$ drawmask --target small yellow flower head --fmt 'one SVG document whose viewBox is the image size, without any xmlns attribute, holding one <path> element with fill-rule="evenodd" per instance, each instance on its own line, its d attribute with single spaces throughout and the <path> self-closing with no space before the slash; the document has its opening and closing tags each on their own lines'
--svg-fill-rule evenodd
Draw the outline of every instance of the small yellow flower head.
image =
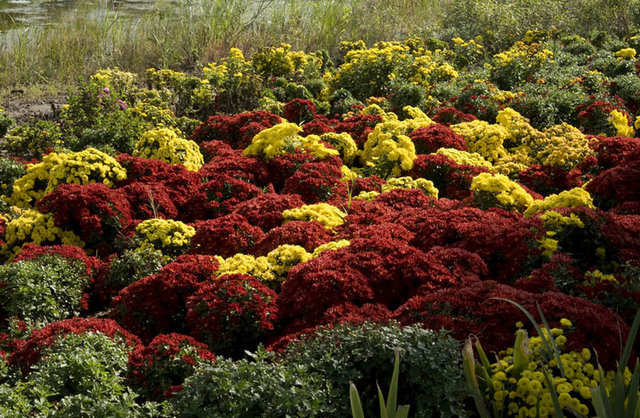
<svg viewBox="0 0 640 418">
<path fill-rule="evenodd" d="M 634 59 L 636 55 L 636 50 L 633 48 L 626 48 L 619 50 L 616 52 L 616 56 L 621 59 Z"/>
<path fill-rule="evenodd" d="M 284 122 L 261 131 L 252 139 L 252 143 L 244 150 L 244 155 L 248 155 L 257 156 L 265 159 L 269 159 L 283 154 L 292 152 L 297 149 L 304 150 L 311 153 L 319 158 L 323 158 L 334 155 L 340 155 L 340 151 L 325 147 L 321 141 L 321 137 L 314 135 L 303 137 L 298 134 L 303 130 L 297 124 Z"/>
<path fill-rule="evenodd" d="M 453 148 L 441 148 L 436 151 L 436 155 L 437 154 L 443 155 L 451 159 L 458 164 L 475 166 L 484 167 L 490 170 L 493 170 L 493 165 L 488 161 L 483 158 L 480 154 L 476 153 L 470 153 L 465 151 L 461 151 Z"/>
<path fill-rule="evenodd" d="M 507 210 L 523 212 L 532 204 L 533 198 L 518 184 L 511 180 L 507 177 L 499 174 L 482 173 L 473 178 L 470 190 L 474 191 L 474 202 L 482 208 L 499 207 Z"/>
<path fill-rule="evenodd" d="M 386 184 L 382 185 L 382 193 L 385 193 L 395 189 L 420 189 L 425 192 L 429 196 L 437 198 L 438 196 L 438 190 L 434 185 L 432 181 L 423 178 L 415 179 L 407 176 L 405 177 L 398 177 L 389 179 Z"/>
<path fill-rule="evenodd" d="M 504 142 L 509 136 L 508 132 L 502 125 L 492 125 L 485 121 L 475 120 L 473 121 L 452 125 L 451 129 L 463 136 L 467 144 L 467 148 L 469 152 L 479 154 L 490 162 L 494 162 L 507 155 L 507 151 L 504 147 Z"/>
<path fill-rule="evenodd" d="M 343 224 L 347 215 L 339 209 L 326 203 L 320 203 L 318 204 L 306 205 L 299 208 L 285 210 L 282 215 L 283 215 L 284 223 L 295 220 L 308 221 L 319 221 L 325 228 L 330 230 Z"/>
<path fill-rule="evenodd" d="M 179 221 L 168 219 L 161 219 L 156 218 L 146 220 L 138 224 L 136 228 L 134 240 L 139 242 L 138 248 L 143 249 L 149 248 L 155 250 L 159 250 L 168 255 L 175 256 L 185 253 L 189 248 L 192 238 L 195 234 L 194 228 Z"/>
<path fill-rule="evenodd" d="M 613 110 L 609 116 L 609 122 L 616 128 L 617 132 L 617 136 L 629 137 L 633 137 L 635 133 L 632 125 L 629 124 L 627 117 L 625 114 L 617 110 Z"/>
<path fill-rule="evenodd" d="M 315 248 L 312 254 L 313 258 L 319 256 L 322 252 L 327 251 L 333 251 L 350 245 L 350 240 L 344 240 L 333 241 L 323 244 Z"/>
<path fill-rule="evenodd" d="M 311 259 L 313 255 L 307 252 L 303 247 L 296 245 L 281 245 L 267 254 L 267 261 L 273 274 L 274 280 L 275 280 L 281 283 L 285 281 L 288 273 L 291 268 L 298 264 L 303 263 Z"/>
<path fill-rule="evenodd" d="M 572 326 L 572 322 L 568 319 L 566 318 L 562 318 L 560 321 L 561 326 L 566 327 L 568 327 L 567 328 Z"/>
<path fill-rule="evenodd" d="M 216 277 L 229 274 L 248 274 L 267 284 L 271 283 L 276 279 L 273 273 L 270 265 L 266 257 L 256 257 L 239 253 L 231 257 L 224 259 L 220 259 L 220 267 L 216 273 Z"/>
<path fill-rule="evenodd" d="M 556 208 L 569 208 L 573 207 L 586 206 L 590 208 L 594 208 L 593 201 L 589 192 L 581 188 L 575 188 L 570 190 L 548 196 L 543 200 L 538 200 L 534 201 L 525 212 L 526 216 Z"/>
<path fill-rule="evenodd" d="M 198 171 L 204 163 L 203 157 L 197 144 L 193 141 L 184 139 L 179 137 L 177 132 L 172 129 L 166 128 L 157 128 L 144 133 L 136 145 L 133 155 L 144 158 L 155 159 L 167 162 L 171 164 L 183 164 L 187 170 L 194 171 Z"/>
</svg>

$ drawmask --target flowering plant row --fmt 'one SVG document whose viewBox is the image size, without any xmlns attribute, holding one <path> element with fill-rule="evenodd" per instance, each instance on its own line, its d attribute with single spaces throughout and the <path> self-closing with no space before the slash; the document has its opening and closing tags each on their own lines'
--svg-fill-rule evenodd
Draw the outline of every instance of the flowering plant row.
<svg viewBox="0 0 640 418">
<path fill-rule="evenodd" d="M 261 49 L 249 60 L 236 48 L 223 61 L 206 66 L 200 78 L 166 70 L 150 70 L 144 77 L 109 69 L 94 75 L 63 108 L 54 144 L 45 142 L 19 153 L 21 141 L 31 140 L 16 127 L 5 134 L 14 158 L 1 157 L 0 245 L 0 411 L 12 414 L 74 413 L 99 389 L 87 382 L 66 393 L 43 364 L 49 359 L 75 365 L 65 379 L 87 366 L 90 352 L 80 351 L 73 361 L 55 355 L 61 350 L 87 343 L 106 353 L 102 366 L 114 396 L 102 401 L 96 415 L 117 408 L 141 415 L 176 415 L 202 400 L 198 383 L 219 396 L 242 379 L 255 379 L 256 391 L 268 378 L 250 365 L 279 369 L 284 382 L 307 381 L 307 390 L 286 391 L 292 405 L 325 398 L 315 413 L 344 415 L 342 375 L 322 388 L 323 358 L 308 359 L 296 349 L 296 344 L 322 345 L 322 338 L 345 338 L 337 324 L 371 330 L 367 344 L 383 344 L 377 326 L 391 327 L 419 365 L 413 341 L 425 332 L 442 343 L 430 367 L 453 355 L 444 393 L 418 384 L 429 376 L 409 373 L 411 385 L 426 391 L 418 400 L 418 416 L 431 416 L 433 405 L 448 404 L 445 417 L 464 413 L 461 360 L 455 343 L 475 334 L 488 350 L 499 352 L 488 396 L 512 415 L 549 416 L 551 399 L 536 368 L 550 365 L 533 359 L 521 378 L 511 380 L 499 367 L 514 360 L 507 349 L 527 321 L 522 312 L 500 299 L 511 299 L 534 313 L 538 304 L 548 319 L 573 376 L 552 378 L 564 406 L 585 417 L 594 413 L 589 388 L 613 383 L 607 375 L 599 375 L 594 359 L 612 371 L 619 356 L 619 334 L 625 339 L 640 301 L 640 143 L 633 123 L 639 109 L 633 95 L 619 85 L 639 76 L 634 53 L 596 49 L 586 40 L 539 33 L 484 61 L 481 42 L 454 39 L 449 47 L 436 48 L 427 40 L 344 45 L 343 64 L 334 67 L 323 54 L 292 51 L 287 45 Z M 557 61 L 571 58 L 570 74 L 558 70 Z M 541 99 L 557 110 L 539 114 Z M 535 336 L 530 346 L 534 350 L 547 336 Z M 252 403 L 253 417 L 268 413 Z M 232 362 L 253 355 L 254 363 Z M 324 335 L 336 325 L 336 337 Z M 360 364 L 345 357 L 334 361 Z"/>
</svg>

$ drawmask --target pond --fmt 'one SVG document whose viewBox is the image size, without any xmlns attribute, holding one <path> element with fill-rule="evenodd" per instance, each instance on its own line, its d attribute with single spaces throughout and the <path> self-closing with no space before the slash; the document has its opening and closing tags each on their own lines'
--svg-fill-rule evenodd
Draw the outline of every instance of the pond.
<svg viewBox="0 0 640 418">
<path fill-rule="evenodd" d="M 61 14 L 81 8 L 82 13 L 91 13 L 97 15 L 116 13 L 120 16 L 135 16 L 145 13 L 153 8 L 175 2 L 175 0 L 166 0 L 162 1 L 154 0 L 0 0 L 0 31 L 5 31 L 22 27 L 52 24 L 58 21 Z"/>
</svg>

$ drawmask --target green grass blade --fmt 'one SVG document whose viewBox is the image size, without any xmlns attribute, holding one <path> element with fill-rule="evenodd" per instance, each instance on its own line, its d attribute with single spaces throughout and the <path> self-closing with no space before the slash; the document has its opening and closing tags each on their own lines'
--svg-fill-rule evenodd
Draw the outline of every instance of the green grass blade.
<svg viewBox="0 0 640 418">
<path fill-rule="evenodd" d="M 564 371 L 560 357 L 560 353 L 554 338 L 551 334 L 551 330 L 545 317 L 537 301 L 536 302 L 536 307 L 542 321 L 548 333 L 551 346 L 552 346 L 555 357 L 562 377 L 565 377 Z"/>
<path fill-rule="evenodd" d="M 395 416 L 395 418 L 408 418 L 410 406 L 408 405 L 401 405 L 403 406 L 399 406 L 397 412 Z"/>
<path fill-rule="evenodd" d="M 613 407 L 609 398 L 607 395 L 604 383 L 604 379 L 605 373 L 601 366 L 599 364 L 598 368 L 600 380 L 598 385 L 596 389 L 597 389 L 600 397 L 601 397 L 605 415 L 601 415 L 604 417 L 616 417 L 614 414 Z"/>
<path fill-rule="evenodd" d="M 625 367 L 627 367 L 631 354 L 632 350 L 640 325 L 640 308 L 636 314 L 629 333 L 621 359 L 619 365 L 619 369 L 624 371 Z"/>
<path fill-rule="evenodd" d="M 636 363 L 628 389 L 627 394 L 627 408 L 625 412 L 625 418 L 634 418 L 639 411 L 637 406 L 640 399 L 638 395 L 638 391 L 640 384 L 640 363 L 636 359 Z"/>
<path fill-rule="evenodd" d="M 380 414 L 380 418 L 389 418 L 387 413 L 384 396 L 380 388 L 379 384 L 377 384 L 378 397 L 379 401 Z"/>
<path fill-rule="evenodd" d="M 622 372 L 618 369 L 614 382 L 614 387 L 612 391 L 611 398 L 611 402 L 614 406 L 615 410 L 615 416 L 619 417 L 623 417 L 625 413 L 625 402 L 626 398 L 625 389 Z"/>
<path fill-rule="evenodd" d="M 597 417 L 604 418 L 614 418 L 610 415 L 607 415 L 607 412 L 605 408 L 605 402 L 599 389 L 599 387 L 589 389 L 591 392 L 592 401 Z M 608 398 L 607 400 L 606 402 L 608 402 Z"/>
<path fill-rule="evenodd" d="M 398 382 L 399 378 L 400 354 L 399 348 L 395 348 L 395 356 L 393 373 L 388 395 L 387 400 L 386 408 L 388 417 L 393 418 L 395 414 L 397 407 Z"/>
<path fill-rule="evenodd" d="M 364 418 L 364 412 L 362 406 L 361 400 L 358 393 L 357 389 L 354 383 L 350 381 L 350 400 L 352 415 L 353 418 Z"/>
<path fill-rule="evenodd" d="M 463 349 L 463 366 L 467 388 L 470 396 L 473 397 L 477 411 L 481 418 L 492 418 L 488 410 L 482 393 L 479 387 L 475 371 L 476 371 L 476 366 L 471 341 L 467 340 Z M 484 368 L 480 368 L 480 370 L 484 370 Z"/>
<path fill-rule="evenodd" d="M 560 406 L 557 393 L 550 378 L 548 370 L 545 368 L 543 368 L 543 372 L 546 383 L 549 389 L 550 394 L 554 407 L 555 414 L 554 416 L 558 418 L 563 418 L 564 416 L 561 406 Z"/>
</svg>

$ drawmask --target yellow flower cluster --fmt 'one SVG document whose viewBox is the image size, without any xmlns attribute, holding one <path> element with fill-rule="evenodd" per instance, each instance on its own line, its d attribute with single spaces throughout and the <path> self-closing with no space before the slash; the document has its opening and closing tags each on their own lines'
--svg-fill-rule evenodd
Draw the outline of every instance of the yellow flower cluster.
<svg viewBox="0 0 640 418">
<path fill-rule="evenodd" d="M 267 284 L 275 280 L 266 256 L 255 257 L 251 255 L 238 253 L 233 256 L 226 259 L 215 255 L 220 264 L 215 276 L 219 277 L 228 274 L 245 274 L 250 275 Z"/>
<path fill-rule="evenodd" d="M 161 160 L 173 164 L 183 164 L 188 171 L 198 171 L 204 163 L 203 157 L 197 144 L 193 141 L 180 138 L 176 132 L 172 129 L 166 128 L 157 128 L 144 133 L 136 144 L 133 155 L 144 158 Z"/>
<path fill-rule="evenodd" d="M 474 192 L 474 202 L 480 207 L 484 209 L 492 207 L 498 207 L 506 210 L 513 211 L 523 212 L 532 204 L 533 200 L 532 196 L 523 189 L 520 185 L 503 175 L 499 174 L 481 173 L 473 178 L 470 189 Z"/>
<path fill-rule="evenodd" d="M 428 87 L 435 83 L 451 80 L 459 77 L 458 73 L 451 64 L 437 60 L 430 51 L 426 51 L 425 55 L 423 55 L 416 57 L 412 65 L 411 70 L 412 76 L 408 78 L 410 82 Z"/>
<path fill-rule="evenodd" d="M 319 139 L 329 144 L 339 151 L 341 157 L 345 164 L 351 165 L 358 154 L 358 149 L 356 144 L 349 133 L 339 133 L 329 132 L 321 135 Z"/>
<path fill-rule="evenodd" d="M 621 49 L 616 52 L 616 56 L 620 59 L 635 59 L 636 53 L 637 53 L 635 49 L 633 48 L 625 48 Z"/>
<path fill-rule="evenodd" d="M 13 194 L 6 200 L 15 205 L 21 207 L 27 207 L 55 189 L 58 184 L 85 184 L 101 182 L 109 187 L 113 187 L 115 181 L 126 179 L 126 171 L 115 159 L 104 153 L 93 148 L 88 148 L 80 152 L 60 153 L 51 153 L 45 156 L 40 163 L 29 165 L 24 176 L 17 180 L 13 186 Z"/>
<path fill-rule="evenodd" d="M 99 84 L 100 86 L 121 91 L 137 91 L 137 75 L 133 73 L 122 71 L 117 68 L 105 69 L 100 70 L 90 77 L 90 81 Z"/>
<path fill-rule="evenodd" d="M 507 151 L 503 145 L 505 140 L 509 135 L 506 129 L 500 125 L 490 124 L 485 121 L 476 120 L 469 122 L 465 122 L 450 126 L 455 132 L 463 136 L 467 144 L 467 148 L 469 152 L 475 152 L 479 154 L 489 161 L 494 162 L 507 155 Z"/>
<path fill-rule="evenodd" d="M 343 224 L 347 215 L 339 209 L 326 203 L 319 203 L 317 204 L 307 205 L 297 208 L 285 210 L 282 214 L 284 222 L 285 223 L 296 220 L 305 221 L 318 221 L 327 229 L 331 230 Z"/>
<path fill-rule="evenodd" d="M 511 148 L 530 143 L 533 141 L 533 137 L 541 133 L 530 125 L 529 120 L 516 111 L 511 108 L 506 108 L 498 112 L 496 119 L 497 123 L 506 129 L 508 136 L 505 140 L 505 146 Z"/>
<path fill-rule="evenodd" d="M 543 372 L 543 367 L 552 372 L 558 368 L 556 357 L 550 360 L 544 358 L 543 337 L 548 343 L 552 337 L 561 351 L 560 358 L 565 377 L 549 376 L 557 395 L 561 408 L 571 408 L 581 415 L 586 416 L 590 413 L 591 395 L 590 389 L 595 387 L 602 381 L 608 389 L 612 387 L 613 373 L 609 372 L 604 376 L 600 376 L 598 369 L 591 361 L 591 352 L 586 348 L 579 351 L 564 352 L 566 337 L 563 330 L 559 328 L 552 328 L 551 335 L 543 328 L 543 336 L 536 336 L 527 341 L 525 330 L 518 330 L 518 340 L 522 344 L 522 348 L 515 347 L 499 353 L 497 362 L 491 364 L 492 372 L 485 397 L 500 411 L 505 411 L 507 416 L 530 417 L 554 417 L 554 409 L 550 391 Z M 572 323 L 566 319 L 561 319 L 561 326 L 570 327 Z M 519 359 L 515 360 L 517 350 L 519 350 Z M 520 367 L 516 367 L 517 362 Z"/>
<path fill-rule="evenodd" d="M 296 265 L 307 261 L 314 257 L 312 254 L 306 251 L 303 247 L 296 245 L 289 245 L 285 244 L 276 248 L 267 254 L 267 261 L 269 264 L 274 280 L 280 283 L 285 281 L 289 270 Z"/>
<path fill-rule="evenodd" d="M 360 157 L 360 161 L 365 167 L 369 167 L 376 174 L 386 178 L 399 176 L 401 172 L 410 170 L 413 166 L 413 161 L 417 157 L 414 144 L 406 134 L 419 127 L 429 125 L 433 123 L 426 115 L 417 109 L 410 107 L 404 107 L 409 114 L 416 117 L 402 121 L 394 120 L 386 114 L 387 120 L 376 125 L 373 131 L 369 134 Z"/>
<path fill-rule="evenodd" d="M 432 181 L 422 178 L 414 179 L 408 176 L 403 177 L 397 177 L 389 179 L 386 184 L 383 185 L 381 189 L 383 193 L 396 189 L 420 189 L 423 191 L 429 196 L 437 198 L 439 191 L 434 185 Z"/>
<path fill-rule="evenodd" d="M 139 242 L 138 249 L 150 249 L 162 251 L 165 255 L 174 256 L 185 253 L 188 249 L 190 245 L 191 239 L 195 234 L 194 228 L 179 221 L 168 219 L 153 218 L 140 222 L 136 227 L 134 240 Z"/>
<path fill-rule="evenodd" d="M 311 135 L 304 137 L 298 135 L 303 129 L 296 124 L 287 122 L 284 122 L 263 130 L 253 137 L 251 144 L 244 151 L 244 155 L 250 155 L 268 159 L 287 153 L 292 152 L 296 149 L 303 149 L 319 158 L 324 158 L 328 156 L 340 154 L 338 150 L 327 148 L 321 141 L 321 137 L 317 135 Z"/>
<path fill-rule="evenodd" d="M 613 274 L 605 274 L 598 270 L 590 271 L 585 273 L 585 279 L 592 282 L 596 283 L 601 282 L 609 282 L 618 283 L 618 281 Z"/>
<path fill-rule="evenodd" d="M 319 59 L 302 51 L 291 51 L 291 45 L 283 43 L 276 47 L 266 47 L 259 50 L 253 55 L 252 64 L 256 71 L 265 75 L 282 76 L 290 75 L 295 72 L 303 73 L 308 66 L 311 65 L 311 61 L 316 61 Z"/>
<path fill-rule="evenodd" d="M 461 151 L 453 148 L 441 148 L 436 151 L 436 155 L 437 154 L 443 155 L 451 159 L 455 162 L 462 165 L 469 165 L 474 166 L 485 167 L 490 170 L 494 169 L 493 168 L 492 164 L 486 160 L 480 154 L 476 153 L 470 153 L 465 151 Z"/>
<path fill-rule="evenodd" d="M 376 191 L 372 191 L 366 192 L 367 191 L 363 191 L 358 194 L 358 195 L 353 197 L 353 199 L 371 201 L 375 200 L 376 197 L 380 195 L 380 193 Z"/>
<path fill-rule="evenodd" d="M 625 114 L 617 110 L 613 110 L 609 116 L 609 122 L 615 127 L 617 132 L 617 136 L 630 137 L 634 137 L 634 131 L 633 126 L 629 126 L 628 120 Z"/>
<path fill-rule="evenodd" d="M 333 241 L 321 245 L 315 248 L 312 254 L 313 257 L 317 257 L 324 251 L 333 251 L 350 245 L 350 240 L 341 239 L 343 240 Z"/>
<path fill-rule="evenodd" d="M 23 210 L 17 209 L 20 215 L 7 222 L 5 236 L 6 243 L 0 251 L 3 255 L 11 257 L 15 256 L 20 250 L 24 244 L 33 243 L 40 245 L 55 244 L 75 245 L 80 247 L 84 247 L 84 242 L 76 235 L 72 232 L 63 230 L 55 225 L 52 214 L 44 214 L 32 209 L 27 209 Z"/>
<path fill-rule="evenodd" d="M 543 64 L 550 61 L 553 57 L 553 52 L 545 48 L 540 43 L 534 43 L 526 44 L 522 41 L 518 41 L 508 50 L 494 55 L 493 67 L 495 68 L 511 66 L 514 61 L 522 62 L 531 71 L 537 69 Z"/>
<path fill-rule="evenodd" d="M 588 191 L 578 187 L 570 190 L 565 190 L 558 194 L 553 194 L 548 196 L 543 200 L 535 200 L 524 213 L 528 216 L 537 213 L 544 212 L 556 208 L 567 208 L 585 206 L 591 208 L 595 208 L 593 204 L 593 200 Z"/>
</svg>

